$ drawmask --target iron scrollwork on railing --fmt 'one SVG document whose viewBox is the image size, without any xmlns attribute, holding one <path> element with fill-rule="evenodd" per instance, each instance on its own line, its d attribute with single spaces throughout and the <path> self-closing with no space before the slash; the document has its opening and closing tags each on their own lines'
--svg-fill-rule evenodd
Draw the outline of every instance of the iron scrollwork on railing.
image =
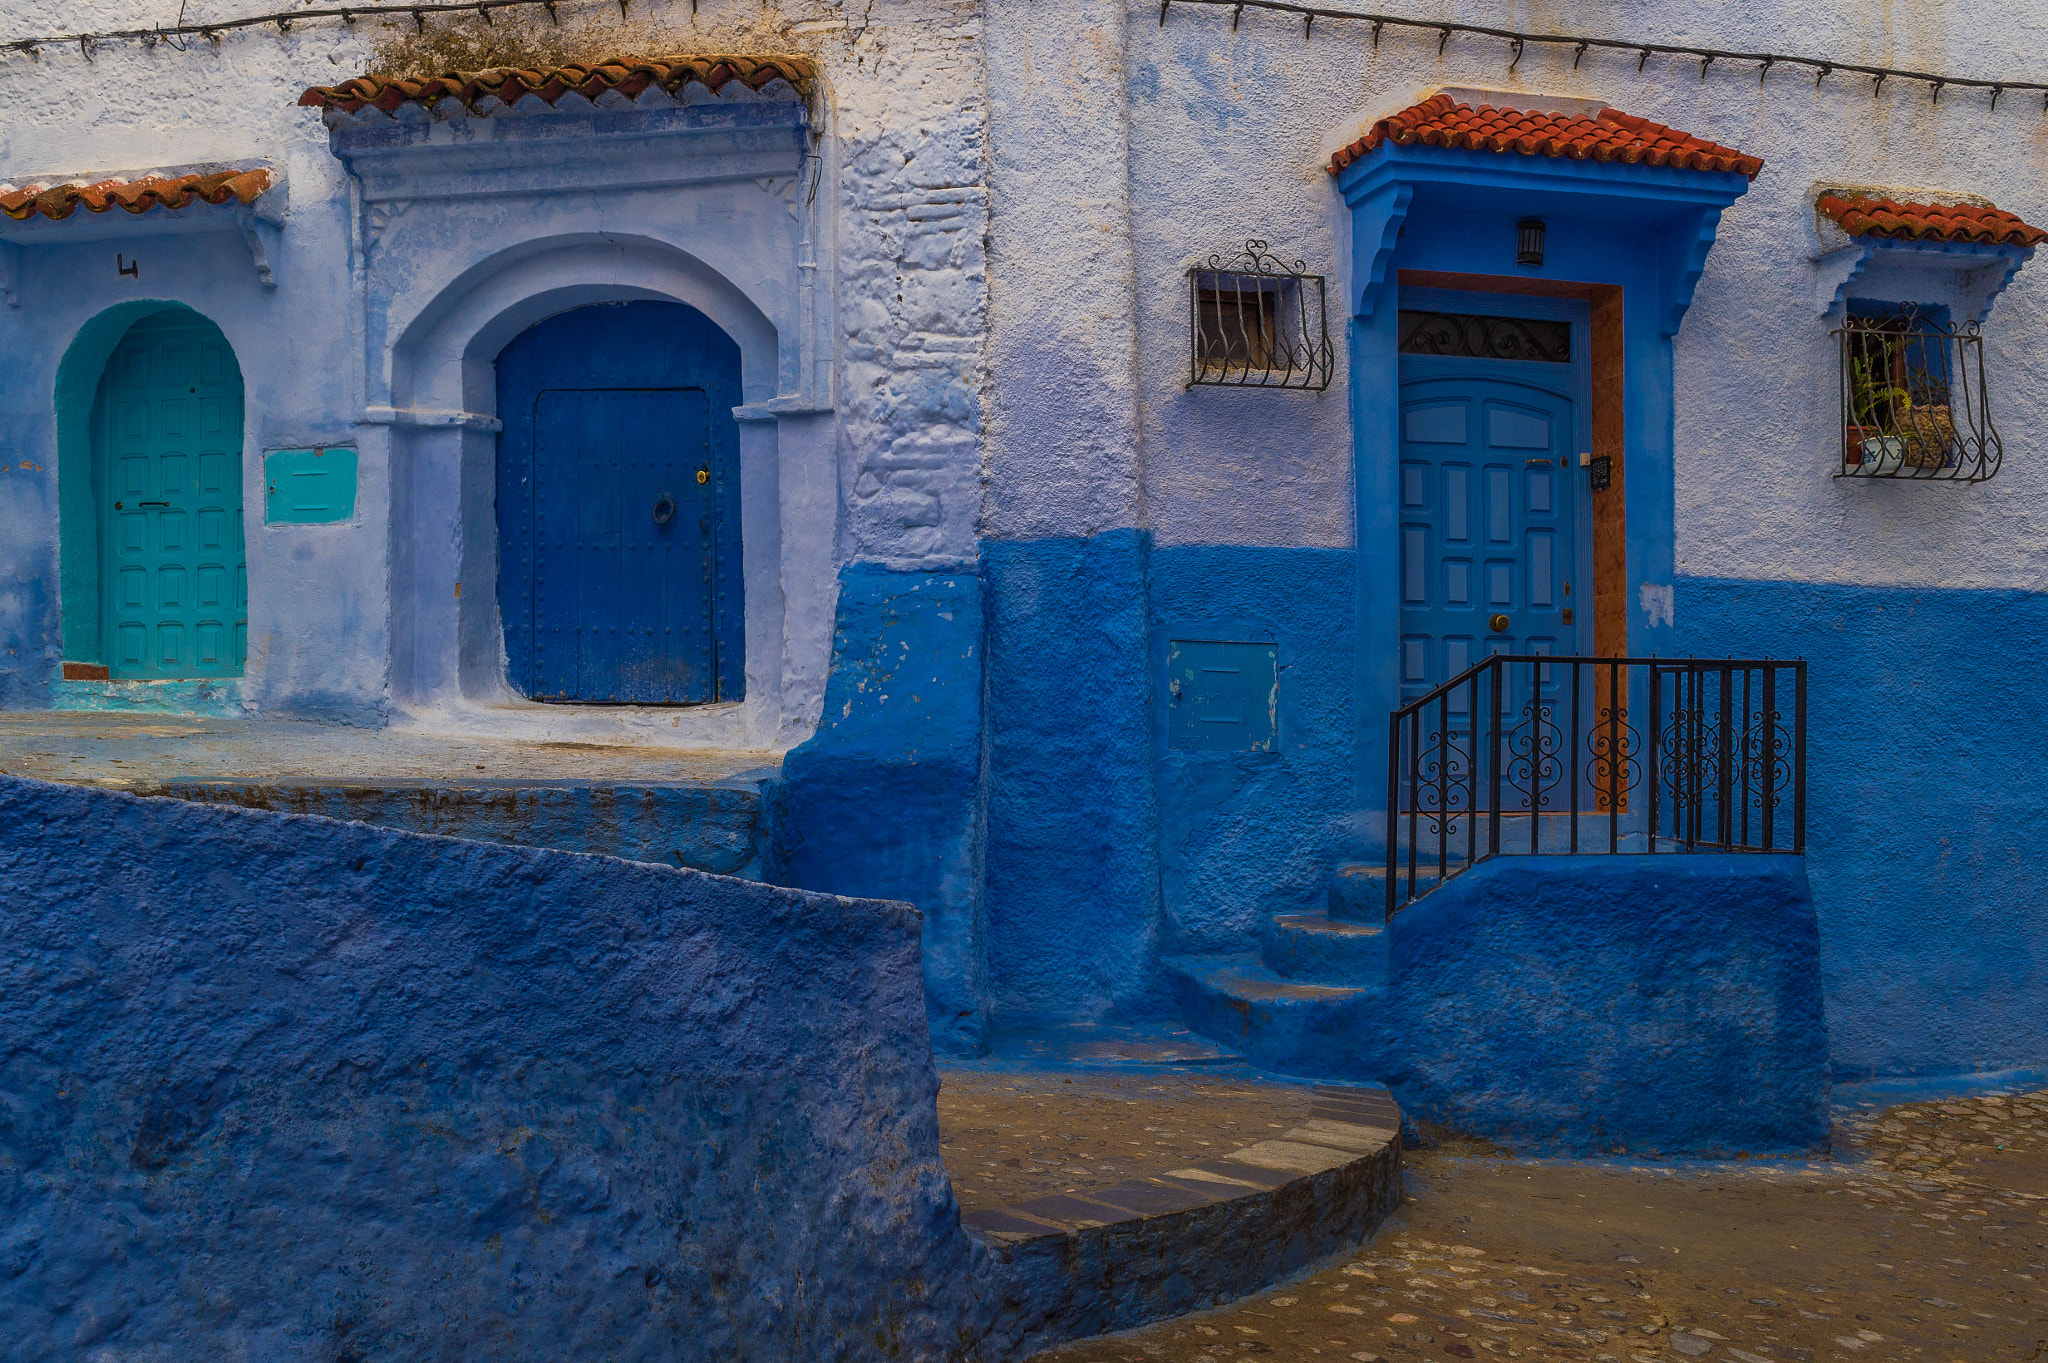
<svg viewBox="0 0 2048 1363">
<path fill-rule="evenodd" d="M 1398 351 L 1405 354 L 1560 363 L 1571 362 L 1570 323 L 1556 320 L 1410 310 L 1402 310 L 1398 319 Z"/>
<path fill-rule="evenodd" d="M 1977 482 L 1994 477 L 2002 464 L 2002 442 L 1990 419 L 1980 329 L 1974 321 L 1956 327 L 1907 305 L 1880 315 L 1850 316 L 1831 333 L 1837 340 L 1842 443 L 1838 477 Z"/>
<path fill-rule="evenodd" d="M 1304 261 L 1286 262 L 1268 252 L 1266 241 L 1250 239 L 1241 256 L 1228 260 L 1219 254 L 1188 270 L 1191 358 L 1188 385 L 1275 387 L 1320 391 L 1327 388 L 1333 375 L 1334 353 L 1327 326 L 1325 276 L 1306 273 Z"/>
<path fill-rule="evenodd" d="M 1497 654 L 1405 705 L 1391 717 L 1387 842 L 1387 912 L 1487 858 L 1503 855 L 1716 851 L 1803 852 L 1805 816 L 1805 664 L 1801 661 L 1624 659 Z"/>
</svg>

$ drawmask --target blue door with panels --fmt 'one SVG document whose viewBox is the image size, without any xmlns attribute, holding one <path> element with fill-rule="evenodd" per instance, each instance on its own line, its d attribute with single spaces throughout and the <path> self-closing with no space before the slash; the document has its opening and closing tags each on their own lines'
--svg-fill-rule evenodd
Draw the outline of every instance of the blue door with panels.
<svg viewBox="0 0 2048 1363">
<path fill-rule="evenodd" d="M 534 700 L 598 704 L 680 704 L 742 699 L 744 673 L 738 441 L 732 410 L 741 400 L 738 346 L 703 314 L 677 303 L 637 302 L 579 308 L 538 323 L 513 341 L 498 357 L 499 403 L 504 425 L 498 460 L 499 597 L 511 684 Z"/>
<path fill-rule="evenodd" d="M 1486 358 L 1484 337 L 1471 346 L 1440 340 L 1433 353 L 1409 352 L 1410 336 L 1423 325 L 1404 312 L 1400 392 L 1400 675 L 1403 701 L 1422 695 L 1490 653 L 1570 654 L 1579 652 L 1586 627 L 1579 572 L 1580 522 L 1585 506 L 1577 455 L 1579 371 L 1566 360 Z M 1450 323 L 1505 320 L 1450 318 Z"/>
<path fill-rule="evenodd" d="M 98 529 L 103 656 L 112 679 L 198 679 L 242 676 L 247 644 L 247 588 L 242 517 L 243 384 L 233 350 L 212 322 L 179 309 L 144 318 L 129 329 L 109 360 L 97 392 L 92 429 Z"/>
</svg>

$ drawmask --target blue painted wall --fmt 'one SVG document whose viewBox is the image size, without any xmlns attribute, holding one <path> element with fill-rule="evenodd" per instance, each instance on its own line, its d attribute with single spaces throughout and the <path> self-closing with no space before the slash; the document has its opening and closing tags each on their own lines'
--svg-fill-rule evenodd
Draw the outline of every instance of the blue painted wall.
<svg viewBox="0 0 2048 1363">
<path fill-rule="evenodd" d="M 924 1037 L 916 921 L 900 905 L 838 899 L 598 857 L 432 838 L 359 825 L 0 779 L 0 1213 L 0 1311 L 10 1359 L 79 1359 L 104 1348 L 126 1357 L 287 1359 L 658 1357 L 833 1359 L 950 1356 L 962 1338 L 970 1255 L 938 1156 L 935 1073 Z"/>
<path fill-rule="evenodd" d="M 1009 1022 L 1089 1021 L 1113 1008 L 1129 1012 L 1163 1010 L 1167 1003 L 1156 964 L 1160 924 L 1145 579 L 1148 541 L 1135 529 L 1084 537 L 984 542 L 989 591 L 987 879 L 991 1002 Z"/>
<path fill-rule="evenodd" d="M 976 573 L 899 572 L 874 564 L 852 564 L 841 573 L 833 663 L 818 732 L 786 756 L 783 766 L 783 858 L 789 883 L 820 890 L 906 900 L 921 910 L 926 999 L 934 1044 L 953 1051 L 980 1049 L 986 1018 L 986 942 L 982 887 L 982 708 L 984 620 L 982 579 Z"/>
<path fill-rule="evenodd" d="M 1813 907 L 1798 857 L 1688 856 L 1497 857 L 1398 913 L 1392 923 L 1387 1076 L 1409 1115 L 1487 1134 L 1522 1150 L 1727 1153 L 1821 1149 L 1828 1139 L 1828 1064 Z"/>
<path fill-rule="evenodd" d="M 2041 778 L 2041 684 L 2030 668 L 2048 642 L 2048 595 L 2016 591 L 1931 590 L 1683 577 L 1677 591 L 1677 627 L 1684 650 L 1704 655 L 1809 658 L 1808 863 L 1819 918 L 1835 1072 L 1841 1079 L 1986 1071 L 2039 1065 L 2048 1049 L 2048 894 L 2038 870 L 2038 831 L 2048 824 L 2048 783 Z"/>
<path fill-rule="evenodd" d="M 1162 893 L 1172 951 L 1198 952 L 1246 949 L 1272 913 L 1320 912 L 1331 867 L 1351 851 L 1353 672 L 1355 661 L 1355 556 L 1347 550 L 1184 545 L 1154 547 L 1149 562 L 1153 676 L 1148 704 L 1153 714 Z M 1273 752 L 1193 751 L 1169 747 L 1165 725 L 1164 648 L 1175 638 L 1272 641 L 1278 646 L 1278 740 Z"/>
</svg>

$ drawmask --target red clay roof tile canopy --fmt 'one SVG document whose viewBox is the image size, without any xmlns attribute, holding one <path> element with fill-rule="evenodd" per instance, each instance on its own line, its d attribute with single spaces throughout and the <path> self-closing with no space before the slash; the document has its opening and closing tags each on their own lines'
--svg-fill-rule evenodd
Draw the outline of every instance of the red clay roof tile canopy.
<svg viewBox="0 0 2048 1363">
<path fill-rule="evenodd" d="M 2029 225 L 2016 215 L 1988 205 L 1903 202 L 1888 198 L 1823 193 L 1815 206 L 1852 236 L 1906 240 L 2035 246 L 2048 239 L 2048 231 Z"/>
<path fill-rule="evenodd" d="M 233 202 L 248 206 L 272 184 L 267 168 L 174 176 L 150 176 L 131 181 L 107 180 L 89 184 L 67 183 L 49 187 L 33 184 L 0 192 L 0 211 L 18 222 L 39 215 L 55 220 L 67 219 L 81 206 L 91 213 L 104 213 L 118 207 L 137 215 L 158 207 L 178 210 L 196 201 L 217 206 Z"/>
<path fill-rule="evenodd" d="M 297 101 L 300 106 L 339 109 L 350 114 L 371 105 L 388 113 L 409 102 L 429 107 L 451 98 L 470 110 L 490 96 L 510 105 L 532 94 L 551 105 L 572 92 L 593 100 L 614 89 L 630 99 L 657 85 L 672 96 L 692 81 L 701 83 L 716 93 L 735 80 L 756 91 L 780 79 L 801 90 L 807 89 L 816 69 L 807 59 L 782 56 L 707 55 L 640 59 L 611 58 L 538 70 L 506 68 L 451 72 L 420 80 L 395 80 L 371 73 L 336 86 L 307 88 Z"/>
<path fill-rule="evenodd" d="M 1609 107 L 1592 116 L 1461 104 L 1445 92 L 1376 122 L 1366 136 L 1335 153 L 1329 168 L 1333 175 L 1385 144 L 1430 146 L 1707 171 L 1740 173 L 1753 180 L 1764 165 L 1761 159 Z"/>
</svg>

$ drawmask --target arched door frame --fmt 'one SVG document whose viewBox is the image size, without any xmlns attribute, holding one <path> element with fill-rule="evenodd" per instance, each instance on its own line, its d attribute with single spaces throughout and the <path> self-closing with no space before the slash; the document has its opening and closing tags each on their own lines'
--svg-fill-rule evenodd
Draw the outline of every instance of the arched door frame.
<svg viewBox="0 0 2048 1363">
<path fill-rule="evenodd" d="M 166 313 L 187 313 L 220 331 L 219 323 L 189 305 L 169 299 L 125 301 L 94 315 L 81 326 L 59 363 L 54 390 L 58 468 L 60 612 L 63 661 L 95 669 L 108 662 L 101 575 L 100 515 L 96 497 L 92 419 L 100 382 L 111 357 L 136 322 Z M 238 472 L 244 474 L 247 422 L 245 405 L 242 444 L 235 451 Z"/>
<path fill-rule="evenodd" d="M 580 715 L 575 707 L 529 703 L 507 684 L 502 626 L 496 595 L 497 541 L 494 501 L 497 418 L 495 357 L 516 335 L 545 318 L 589 303 L 648 300 L 681 302 L 702 312 L 734 339 L 741 351 L 740 470 L 747 671 L 744 702 L 661 716 L 661 739 L 738 746 L 782 746 L 815 720 L 815 698 L 829 665 L 835 581 L 831 567 L 837 516 L 836 431 L 831 412 L 776 400 L 796 380 L 796 352 L 753 298 L 709 264 L 671 244 L 648 238 L 576 235 L 523 244 L 480 262 L 450 280 L 408 318 L 389 319 L 397 339 L 385 356 L 374 357 L 365 455 L 388 460 L 391 501 L 393 696 L 400 704 L 460 723 L 466 715 L 501 732 L 530 724 L 551 733 L 611 730 L 623 721 L 615 706 Z"/>
</svg>

